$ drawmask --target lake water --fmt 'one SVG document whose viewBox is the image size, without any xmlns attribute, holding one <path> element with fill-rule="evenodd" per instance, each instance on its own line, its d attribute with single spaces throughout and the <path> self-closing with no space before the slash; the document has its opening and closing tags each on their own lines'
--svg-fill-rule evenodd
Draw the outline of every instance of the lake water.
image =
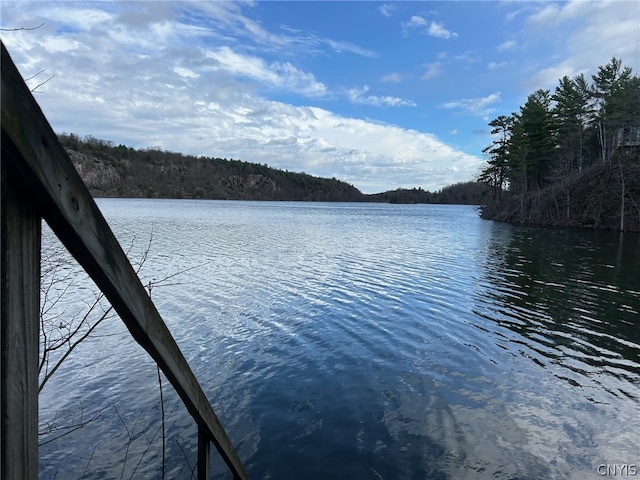
<svg viewBox="0 0 640 480">
<path fill-rule="evenodd" d="M 605 465 L 627 466 L 627 474 L 640 469 L 640 235 L 536 228 L 480 220 L 474 207 L 461 206 L 100 199 L 97 203 L 132 259 L 137 261 L 151 239 L 150 255 L 140 272 L 144 282 L 154 282 L 153 298 L 224 425 L 252 479 L 600 479 Z M 129 336 L 118 318 L 100 326 L 95 337 L 85 342 L 53 377 L 41 394 L 41 425 L 85 421 L 101 410 L 101 417 L 73 433 L 40 447 L 40 478 L 161 478 L 159 386 L 155 366 Z M 165 380 L 163 389 L 167 432 L 167 478 L 190 478 L 196 459 L 196 427 Z M 92 294 L 76 287 L 61 310 L 70 317 Z M 224 464 L 213 456 L 214 478 L 231 478 Z"/>
</svg>

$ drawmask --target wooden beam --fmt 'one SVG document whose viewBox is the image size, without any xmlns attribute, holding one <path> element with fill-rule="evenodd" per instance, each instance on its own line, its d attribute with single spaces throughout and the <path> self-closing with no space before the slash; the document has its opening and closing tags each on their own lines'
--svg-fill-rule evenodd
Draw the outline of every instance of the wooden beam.
<svg viewBox="0 0 640 480">
<path fill-rule="evenodd" d="M 18 196 L 6 167 L 7 145 L 2 141 L 1 166 L 1 290 L 0 365 L 1 375 L 0 406 L 1 429 L 0 442 L 1 457 L 0 477 L 7 479 L 38 479 L 38 382 L 40 261 L 41 217 Z"/>
<path fill-rule="evenodd" d="M 240 478 L 248 478 L 228 437 L 191 369 L 112 232 L 43 114 L 20 76 L 2 43 L 2 75 L 1 120 L 3 137 L 11 141 L 24 160 L 14 164 L 22 187 L 26 189 L 43 217 L 64 245 L 86 271 L 109 300 L 135 339 L 158 364 L 185 404 L 186 408 L 216 447 L 234 475 Z"/>
</svg>

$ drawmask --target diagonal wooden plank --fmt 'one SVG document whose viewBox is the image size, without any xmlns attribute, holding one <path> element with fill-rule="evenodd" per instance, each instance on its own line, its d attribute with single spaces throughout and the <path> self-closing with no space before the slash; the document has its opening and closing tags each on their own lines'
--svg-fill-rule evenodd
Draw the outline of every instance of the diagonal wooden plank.
<svg viewBox="0 0 640 480">
<path fill-rule="evenodd" d="M 24 83 L 2 43 L 2 80 L 1 107 L 2 141 L 10 143 L 20 155 L 20 161 L 9 158 L 10 165 L 21 188 L 28 190 L 32 203 L 65 246 L 108 298 L 135 339 L 155 360 L 178 393 L 192 416 L 214 444 L 236 478 L 247 478 L 241 462 L 190 367 L 151 300 L 115 237 L 33 97 Z"/>
</svg>

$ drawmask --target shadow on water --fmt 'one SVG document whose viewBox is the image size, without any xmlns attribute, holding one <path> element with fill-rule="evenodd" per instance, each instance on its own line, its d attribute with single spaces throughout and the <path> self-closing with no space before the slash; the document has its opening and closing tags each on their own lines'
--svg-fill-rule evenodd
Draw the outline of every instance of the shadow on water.
<svg viewBox="0 0 640 480">
<path fill-rule="evenodd" d="M 494 241 L 485 267 L 486 297 L 482 300 L 476 313 L 517 334 L 510 342 L 523 344 L 529 352 L 532 361 L 543 367 L 548 364 L 560 365 L 568 371 L 564 378 L 570 386 L 579 387 L 588 379 L 598 384 L 615 396 L 623 395 L 637 400 L 640 370 L 640 235 L 609 232 L 591 232 L 498 225 L 494 226 Z M 609 381 L 612 377 L 618 380 L 614 385 Z"/>
</svg>

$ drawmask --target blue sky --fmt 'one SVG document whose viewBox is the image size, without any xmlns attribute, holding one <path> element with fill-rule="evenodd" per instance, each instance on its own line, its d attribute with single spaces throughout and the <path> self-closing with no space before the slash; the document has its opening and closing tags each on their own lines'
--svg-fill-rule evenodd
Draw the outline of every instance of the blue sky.
<svg viewBox="0 0 640 480">
<path fill-rule="evenodd" d="M 45 70 L 27 83 L 32 86 L 53 76 L 35 95 L 55 131 L 88 135 L 138 148 L 154 147 L 191 154 L 232 158 L 344 180 L 370 194 L 400 187 L 434 189 L 474 178 L 483 164 L 482 149 L 491 142 L 487 123 L 496 116 L 513 112 L 538 88 L 553 89 L 562 75 L 593 74 L 615 55 L 637 73 L 640 69 L 640 1 L 554 1 L 339 2 L 223 2 L 201 1 L 153 2 L 26 2 L 1 0 L 1 27 L 7 29 L 45 25 L 35 30 L 1 31 L 2 39 L 25 79 Z"/>
</svg>

